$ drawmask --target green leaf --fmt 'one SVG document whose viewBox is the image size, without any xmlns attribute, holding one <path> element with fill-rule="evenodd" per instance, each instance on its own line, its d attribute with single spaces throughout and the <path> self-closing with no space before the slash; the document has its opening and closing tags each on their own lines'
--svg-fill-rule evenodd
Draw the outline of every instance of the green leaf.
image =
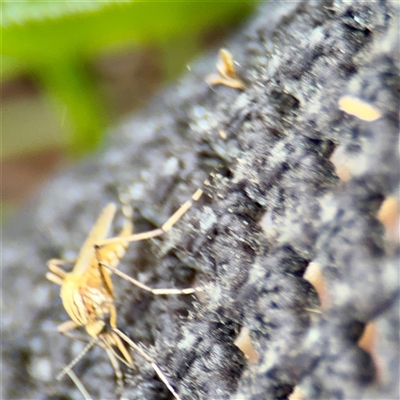
<svg viewBox="0 0 400 400">
<path fill-rule="evenodd" d="M 73 1 L 5 1 L 1 2 L 2 12 L 2 50 L 5 63 L 4 75 L 9 76 L 22 70 L 37 75 L 48 91 L 64 102 L 74 125 L 74 133 L 71 140 L 71 147 L 77 155 L 98 146 L 107 121 L 92 82 L 85 69 L 92 56 L 108 49 L 116 49 L 137 43 L 143 45 L 147 43 L 166 42 L 179 35 L 196 35 L 201 31 L 230 20 L 242 18 L 250 9 L 252 3 L 245 1 L 227 1 L 223 2 L 182 0 L 174 1 L 119 1 L 104 0 L 87 2 Z"/>
<path fill-rule="evenodd" d="M 34 21 L 43 21 L 47 19 L 54 19 L 70 15 L 85 14 L 91 12 L 120 3 L 125 3 L 130 1 L 108 0 L 76 1 L 64 0 L 59 1 L 49 0 L 38 0 L 15 1 L 3 0 L 3 14 L 1 22 L 2 26 L 21 25 Z"/>
<path fill-rule="evenodd" d="M 78 7 L 76 2 L 52 2 L 38 3 L 34 2 L 14 3 L 3 3 L 4 12 L 2 29 L 3 39 L 3 54 L 37 65 L 52 61 L 56 58 L 65 58 L 69 56 L 85 56 L 108 47 L 122 46 L 134 42 L 142 43 L 151 41 L 155 41 L 176 35 L 193 32 L 213 25 L 233 17 L 243 15 L 243 11 L 249 8 L 248 2 L 196 2 L 186 0 L 182 1 L 136 2 L 107 2 L 94 9 L 93 4 L 100 4 L 96 2 L 88 2 L 93 5 L 90 11 L 82 12 L 77 12 Z M 34 18 L 28 18 L 28 9 L 34 6 L 37 11 Z M 67 4 L 75 13 L 61 13 L 68 9 Z M 54 8 L 58 8 L 58 13 L 49 11 Z M 11 13 L 8 7 L 16 12 Z"/>
</svg>

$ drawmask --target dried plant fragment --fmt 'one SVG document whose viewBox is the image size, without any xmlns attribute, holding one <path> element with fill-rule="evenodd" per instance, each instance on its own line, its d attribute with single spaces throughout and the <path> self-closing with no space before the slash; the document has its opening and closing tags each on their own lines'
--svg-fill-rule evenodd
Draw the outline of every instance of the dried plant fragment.
<svg viewBox="0 0 400 400">
<path fill-rule="evenodd" d="M 303 278 L 307 280 L 312 284 L 316 291 L 318 295 L 321 305 L 322 309 L 327 307 L 329 297 L 326 288 L 323 275 L 322 274 L 321 268 L 318 263 L 314 262 L 310 262 L 303 276 Z"/>
<path fill-rule="evenodd" d="M 295 386 L 292 393 L 289 395 L 288 400 L 304 400 L 304 397 L 299 387 L 300 386 Z"/>
<path fill-rule="evenodd" d="M 377 215 L 378 220 L 385 226 L 387 234 L 390 240 L 398 243 L 400 240 L 400 227 L 399 200 L 395 196 L 391 197 L 387 197 L 382 203 Z"/>
<path fill-rule="evenodd" d="M 216 65 L 219 74 L 211 74 L 206 78 L 206 82 L 211 86 L 219 85 L 223 85 L 237 89 L 242 90 L 245 88 L 243 82 L 238 78 L 234 62 L 233 57 L 229 51 L 225 49 L 220 49 L 219 53 L 219 57 L 218 61 Z"/>
<path fill-rule="evenodd" d="M 330 160 L 335 167 L 335 171 L 340 180 L 344 182 L 348 181 L 351 177 L 351 169 L 349 163 L 349 157 L 346 153 L 344 146 L 339 145 L 335 149 L 330 156 Z"/>
<path fill-rule="evenodd" d="M 375 322 L 371 321 L 366 325 L 363 333 L 358 342 L 358 346 L 365 351 L 370 354 L 374 361 L 377 376 L 377 380 L 379 380 L 380 373 L 380 369 L 378 360 L 376 352 L 377 331 Z"/>
<path fill-rule="evenodd" d="M 234 342 L 235 345 L 242 351 L 249 363 L 254 364 L 258 362 L 259 358 L 259 356 L 252 344 L 249 329 L 246 327 L 242 327 L 242 328 L 238 336 Z"/>
<path fill-rule="evenodd" d="M 374 121 L 380 118 L 382 114 L 377 108 L 370 104 L 356 97 L 350 96 L 345 96 L 340 98 L 338 102 L 339 106 L 339 109 L 362 120 L 370 122 Z"/>
<path fill-rule="evenodd" d="M 222 130 L 218 130 L 220 131 L 218 132 L 220 137 L 221 137 L 221 139 L 225 140 L 227 139 L 227 135 L 226 131 Z"/>
<path fill-rule="evenodd" d="M 369 353 L 373 352 L 375 346 L 376 332 L 375 324 L 373 322 L 369 322 L 365 327 L 364 331 L 358 342 L 358 346 L 364 350 Z"/>
</svg>

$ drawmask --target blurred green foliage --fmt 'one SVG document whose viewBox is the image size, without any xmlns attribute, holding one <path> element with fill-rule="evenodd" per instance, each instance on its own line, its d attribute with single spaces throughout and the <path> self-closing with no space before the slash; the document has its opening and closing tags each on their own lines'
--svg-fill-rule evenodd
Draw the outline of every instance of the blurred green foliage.
<svg viewBox="0 0 400 400">
<path fill-rule="evenodd" d="M 63 103 L 72 127 L 69 143 L 70 153 L 75 156 L 79 156 L 95 148 L 100 144 L 107 121 L 106 112 L 86 67 L 92 57 L 111 49 L 123 48 L 136 43 L 140 45 L 165 41 L 177 36 L 188 35 L 195 35 L 199 32 L 217 25 L 242 18 L 248 13 L 254 3 L 247 1 L 194 1 L 190 0 L 166 1 L 129 1 L 107 0 L 85 2 L 69 1 L 7 1 L 3 0 L 1 4 L 2 10 L 2 80 L 22 73 L 34 75 L 48 92 L 57 98 Z"/>
</svg>

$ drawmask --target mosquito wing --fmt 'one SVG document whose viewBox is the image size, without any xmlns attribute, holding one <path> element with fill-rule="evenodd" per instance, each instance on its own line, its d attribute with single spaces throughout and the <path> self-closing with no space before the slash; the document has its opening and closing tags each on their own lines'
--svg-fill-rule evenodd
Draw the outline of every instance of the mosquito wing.
<svg viewBox="0 0 400 400">
<path fill-rule="evenodd" d="M 108 232 L 115 215 L 117 208 L 114 203 L 109 203 L 102 211 L 94 225 L 89 235 L 83 245 L 81 249 L 78 257 L 74 267 L 71 274 L 80 276 L 84 273 L 91 264 L 92 261 L 95 256 L 95 244 L 104 239 Z"/>
</svg>

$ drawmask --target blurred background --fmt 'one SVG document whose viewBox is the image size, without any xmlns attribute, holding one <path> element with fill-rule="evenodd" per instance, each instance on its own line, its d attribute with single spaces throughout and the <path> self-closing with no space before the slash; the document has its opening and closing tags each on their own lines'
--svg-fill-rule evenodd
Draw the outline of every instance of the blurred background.
<svg viewBox="0 0 400 400">
<path fill-rule="evenodd" d="M 89 155 L 101 147 L 108 128 L 136 109 L 143 107 L 160 87 L 178 77 L 198 54 L 209 48 L 220 45 L 229 34 L 248 15 L 255 3 L 248 1 L 163 1 L 149 2 L 107 0 L 82 2 L 72 1 L 2 1 L 2 33 L 1 122 L 2 133 L 1 176 L 2 219 L 7 218 L 31 197 L 49 175 L 59 168 Z"/>
</svg>

